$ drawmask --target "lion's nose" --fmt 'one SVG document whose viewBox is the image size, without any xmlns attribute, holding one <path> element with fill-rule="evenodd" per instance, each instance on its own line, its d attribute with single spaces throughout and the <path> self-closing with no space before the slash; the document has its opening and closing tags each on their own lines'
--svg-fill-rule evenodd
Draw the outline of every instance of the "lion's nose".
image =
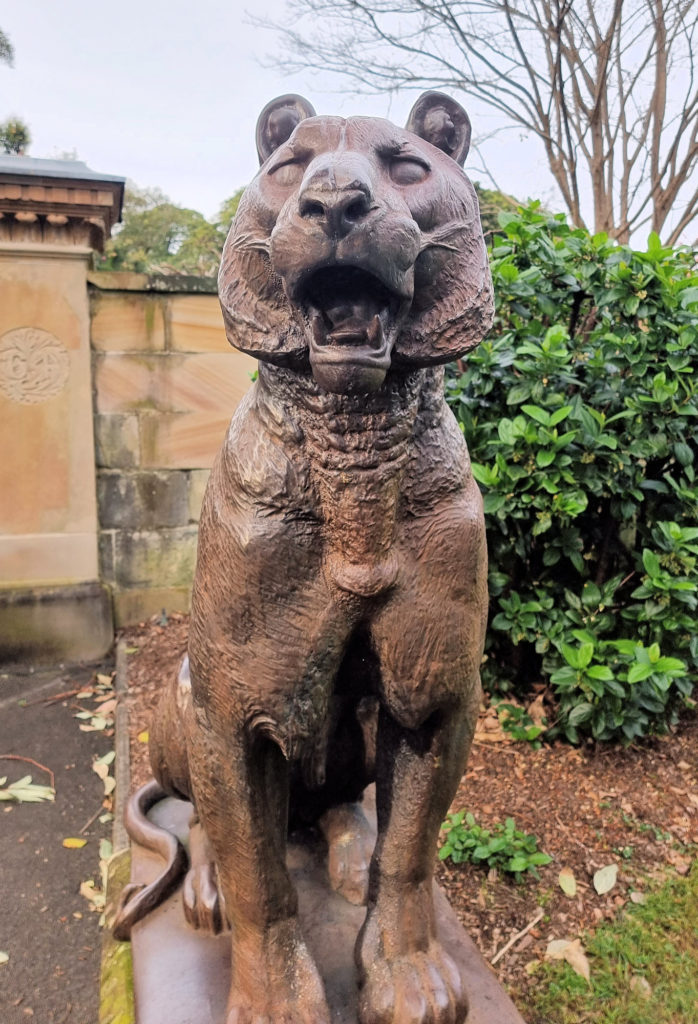
<svg viewBox="0 0 698 1024">
<path fill-rule="evenodd" d="M 304 219 L 316 221 L 328 235 L 341 238 L 348 234 L 368 215 L 372 208 L 372 198 L 368 188 L 360 187 L 341 189 L 315 188 L 311 186 L 303 190 L 299 198 L 299 213 Z"/>
</svg>

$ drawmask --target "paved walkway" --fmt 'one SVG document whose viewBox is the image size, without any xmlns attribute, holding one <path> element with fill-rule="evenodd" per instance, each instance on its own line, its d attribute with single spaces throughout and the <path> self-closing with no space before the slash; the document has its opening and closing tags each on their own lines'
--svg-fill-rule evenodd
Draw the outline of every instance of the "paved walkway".
<svg viewBox="0 0 698 1024">
<path fill-rule="evenodd" d="M 99 839 L 111 836 L 111 825 L 94 821 L 84 828 L 101 806 L 104 786 L 92 768 L 93 759 L 110 751 L 114 740 L 99 732 L 80 732 L 74 697 L 47 703 L 46 697 L 88 686 L 95 667 L 85 667 L 37 673 L 0 674 L 0 756 L 10 754 L 34 759 L 55 772 L 56 800 L 52 803 L 0 803 L 0 950 L 10 957 L 0 968 L 0 1022 L 9 1024 L 96 1024 L 98 1018 L 101 935 L 97 916 L 79 891 L 81 882 L 92 878 L 99 884 Z M 0 778 L 7 775 L 9 783 L 31 773 L 34 782 L 48 784 L 46 773 L 24 762 L 0 758 Z M 88 839 L 81 849 L 65 849 L 61 843 L 68 836 Z"/>
</svg>

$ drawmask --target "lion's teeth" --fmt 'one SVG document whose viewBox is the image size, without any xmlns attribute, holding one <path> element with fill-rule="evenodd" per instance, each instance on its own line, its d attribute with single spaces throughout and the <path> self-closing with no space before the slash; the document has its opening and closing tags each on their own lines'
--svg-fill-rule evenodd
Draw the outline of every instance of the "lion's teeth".
<svg viewBox="0 0 698 1024">
<path fill-rule="evenodd" d="M 314 343 L 319 346 L 326 344 L 327 340 L 326 330 L 323 321 L 322 316 L 318 313 L 312 315 L 311 320 L 311 326 Z"/>
<path fill-rule="evenodd" d="M 377 313 L 369 323 L 366 334 L 369 343 L 376 348 L 381 348 L 383 341 L 383 327 L 380 317 Z"/>
</svg>

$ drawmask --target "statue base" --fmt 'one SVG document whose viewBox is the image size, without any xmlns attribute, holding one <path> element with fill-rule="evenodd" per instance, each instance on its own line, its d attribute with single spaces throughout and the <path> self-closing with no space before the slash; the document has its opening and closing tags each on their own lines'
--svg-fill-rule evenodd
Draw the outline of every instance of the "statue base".
<svg viewBox="0 0 698 1024">
<path fill-rule="evenodd" d="M 184 918 L 180 889 L 132 929 L 132 946 L 136 1024 L 223 1024 L 230 977 L 230 934 L 212 936 L 192 929 Z M 287 864 L 298 893 L 303 932 L 324 981 L 333 1024 L 357 1024 L 357 985 L 353 954 L 356 936 L 365 915 L 364 907 L 352 905 L 330 888 L 324 862 L 325 846 L 321 837 L 311 832 L 293 836 L 289 843 Z M 439 933 L 444 946 L 462 970 L 470 1002 L 467 1024 L 525 1024 L 471 939 L 466 934 L 442 891 L 435 885 L 435 898 Z M 148 815 L 151 820 L 186 842 L 192 805 L 169 797 L 155 805 Z M 164 865 L 160 858 L 134 842 L 132 850 L 132 882 L 149 884 L 160 874 Z"/>
</svg>

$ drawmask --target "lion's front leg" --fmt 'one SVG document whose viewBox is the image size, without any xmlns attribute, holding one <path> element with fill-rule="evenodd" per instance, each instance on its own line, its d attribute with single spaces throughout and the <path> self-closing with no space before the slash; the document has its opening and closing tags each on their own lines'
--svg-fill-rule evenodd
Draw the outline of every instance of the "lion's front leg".
<svg viewBox="0 0 698 1024">
<path fill-rule="evenodd" d="M 232 980 L 225 1024 L 329 1024 L 329 1014 L 320 977 L 302 936 L 297 914 L 297 897 L 285 865 L 288 791 L 288 764 L 276 744 L 264 738 L 247 739 L 240 735 L 220 737 L 208 729 L 195 734 L 190 753 L 197 810 L 214 854 L 232 935 Z"/>
<path fill-rule="evenodd" d="M 434 914 L 432 880 L 438 833 L 459 782 L 472 738 L 473 719 L 471 702 L 444 715 L 438 713 L 416 731 L 402 727 L 386 709 L 381 711 L 378 738 L 377 786 L 378 840 L 371 869 L 367 918 L 357 941 L 356 954 L 360 984 L 360 1017 L 362 1024 L 390 1024 L 401 1019 L 420 1024 L 461 1024 L 467 1014 L 467 998 L 459 971 L 439 942 Z"/>
</svg>

